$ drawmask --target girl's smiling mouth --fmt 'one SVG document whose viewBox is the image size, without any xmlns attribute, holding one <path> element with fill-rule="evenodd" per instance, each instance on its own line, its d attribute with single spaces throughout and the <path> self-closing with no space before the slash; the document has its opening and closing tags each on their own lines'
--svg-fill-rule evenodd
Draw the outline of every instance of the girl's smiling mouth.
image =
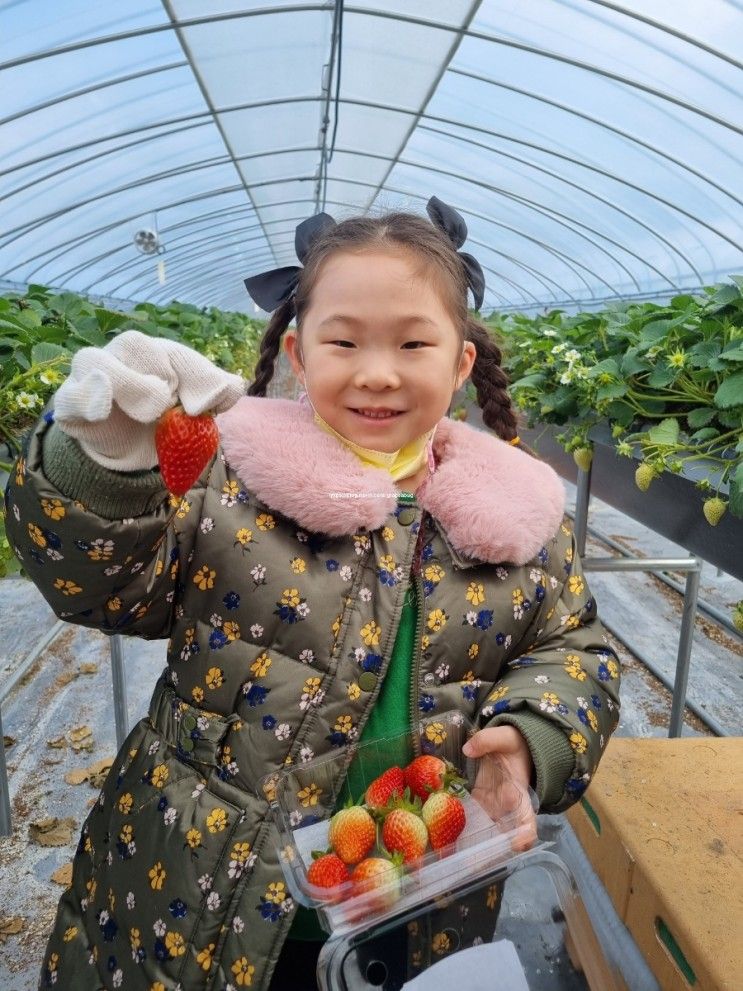
<svg viewBox="0 0 743 991">
<path fill-rule="evenodd" d="M 395 419 L 405 411 L 380 408 L 359 408 L 357 409 L 351 408 L 351 412 L 363 418 L 367 421 L 389 421 Z"/>
</svg>

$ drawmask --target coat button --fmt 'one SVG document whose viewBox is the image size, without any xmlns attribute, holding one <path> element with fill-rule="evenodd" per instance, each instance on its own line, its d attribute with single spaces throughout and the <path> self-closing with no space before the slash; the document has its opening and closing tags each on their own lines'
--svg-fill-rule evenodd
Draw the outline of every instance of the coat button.
<svg viewBox="0 0 743 991">
<path fill-rule="evenodd" d="M 403 507 L 398 514 L 398 522 L 404 526 L 408 526 L 416 519 L 417 513 L 416 509 L 412 507 Z"/>
<path fill-rule="evenodd" d="M 185 737 L 180 740 L 180 748 L 184 751 L 189 753 L 194 750 L 195 745 L 194 740 L 189 737 Z"/>
<path fill-rule="evenodd" d="M 197 722 L 196 717 L 191 714 L 189 714 L 182 718 L 182 726 L 185 731 L 189 733 L 196 728 Z"/>
<path fill-rule="evenodd" d="M 358 680 L 359 687 L 365 692 L 372 692 L 376 685 L 378 680 L 377 675 L 370 671 L 363 671 Z"/>
</svg>

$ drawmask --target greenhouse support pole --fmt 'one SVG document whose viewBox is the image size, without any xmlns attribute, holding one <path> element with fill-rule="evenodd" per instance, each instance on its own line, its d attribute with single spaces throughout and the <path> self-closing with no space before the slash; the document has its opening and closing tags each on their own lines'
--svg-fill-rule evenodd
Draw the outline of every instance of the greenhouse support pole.
<svg viewBox="0 0 743 991">
<path fill-rule="evenodd" d="M 697 568 L 687 573 L 676 669 L 669 729 L 669 737 L 680 737 L 682 733 L 683 718 L 685 705 L 693 634 L 701 574 L 702 561 L 696 557 Z"/>
<path fill-rule="evenodd" d="M 121 634 L 113 634 L 110 639 L 111 644 L 110 648 L 116 737 L 117 747 L 121 748 L 128 734 L 128 717 L 126 695 L 126 689 L 124 677 L 124 664 Z"/>
<path fill-rule="evenodd" d="M 10 802 L 9 797 L 9 785 L 5 755 L 4 739 L 2 725 L 1 705 L 0 707 L 0 836 L 10 836 L 12 831 Z"/>
</svg>

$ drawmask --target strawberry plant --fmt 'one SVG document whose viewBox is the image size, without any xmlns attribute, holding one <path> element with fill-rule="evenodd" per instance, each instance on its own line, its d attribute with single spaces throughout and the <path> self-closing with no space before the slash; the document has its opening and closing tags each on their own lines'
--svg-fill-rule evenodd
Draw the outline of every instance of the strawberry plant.
<svg viewBox="0 0 743 991">
<path fill-rule="evenodd" d="M 147 334 L 177 340 L 195 349 L 226 370 L 252 378 L 264 324 L 240 313 L 225 313 L 214 308 L 202 309 L 175 301 L 163 308 L 142 302 L 126 313 L 109 309 L 74 293 L 55 293 L 42 286 L 30 284 L 24 293 L 8 293 L 0 298 L 0 445 L 6 444 L 12 458 L 18 454 L 22 435 L 36 422 L 45 404 L 68 373 L 72 356 L 79 349 L 86 346 L 103 347 L 121 330 L 133 327 Z M 0 510 L 0 578 L 21 569 L 5 536 L 3 514 Z M 0 457 L 0 472 L 10 471 L 11 461 Z"/>
<path fill-rule="evenodd" d="M 743 277 L 734 276 L 730 283 L 705 288 L 700 294 L 680 294 L 664 304 L 619 302 L 600 312 L 570 315 L 556 309 L 534 318 L 519 314 L 493 315 L 487 320 L 503 351 L 513 401 L 525 414 L 529 427 L 541 422 L 565 426 L 557 439 L 584 470 L 591 462 L 590 428 L 603 421 L 610 425 L 618 455 L 640 459 L 635 481 L 644 492 L 662 472 L 682 473 L 690 465 L 705 469 L 696 484 L 700 492 L 700 510 L 707 504 L 706 519 L 714 526 L 721 517 L 721 504 L 735 517 L 743 518 Z"/>
</svg>

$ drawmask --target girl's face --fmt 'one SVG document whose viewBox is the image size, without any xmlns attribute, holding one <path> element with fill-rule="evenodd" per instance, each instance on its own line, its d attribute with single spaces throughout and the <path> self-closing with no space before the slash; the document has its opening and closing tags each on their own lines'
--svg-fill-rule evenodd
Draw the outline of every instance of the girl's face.
<svg viewBox="0 0 743 991">
<path fill-rule="evenodd" d="M 405 250 L 376 250 L 336 253 L 323 264 L 301 326 L 301 354 L 295 329 L 286 331 L 283 344 L 293 368 L 318 413 L 336 431 L 361 446 L 391 453 L 430 430 L 447 412 L 454 392 L 464 383 L 473 366 L 477 350 L 472 342 L 461 343 L 457 329 L 433 285 L 414 273 L 421 260 Z M 366 411 L 395 411 L 390 418 L 371 418 Z"/>
</svg>

